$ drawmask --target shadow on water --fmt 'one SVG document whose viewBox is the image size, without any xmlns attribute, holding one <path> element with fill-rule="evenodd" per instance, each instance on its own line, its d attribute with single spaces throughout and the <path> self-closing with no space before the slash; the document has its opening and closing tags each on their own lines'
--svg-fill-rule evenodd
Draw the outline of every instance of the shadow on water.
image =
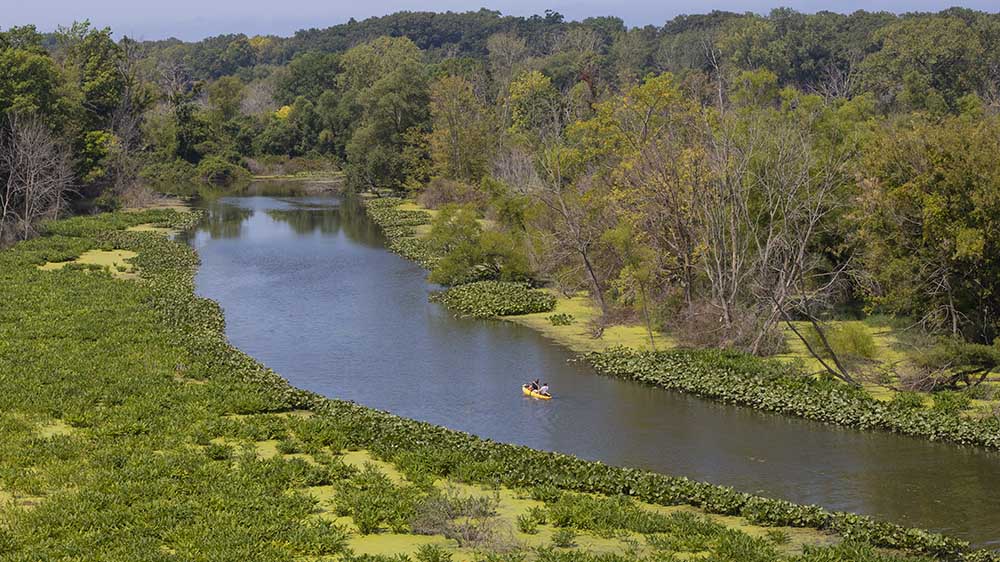
<svg viewBox="0 0 1000 562">
<path fill-rule="evenodd" d="M 564 452 L 607 463 L 653 469 L 828 508 L 870 514 L 903 524 L 943 531 L 986 545 L 1000 546 L 1000 497 L 995 492 L 1000 470 L 999 454 L 881 433 L 865 433 L 733 407 L 600 376 L 565 350 L 528 329 L 505 322 L 457 319 L 426 299 L 431 288 L 421 268 L 384 250 L 384 239 L 355 201 L 312 195 L 293 196 L 250 190 L 250 195 L 203 200 L 206 216 L 202 227 L 187 236 L 203 260 L 197 278 L 198 293 L 218 301 L 225 310 L 230 341 L 302 388 L 498 440 Z M 518 387 L 523 380 L 538 377 L 550 382 L 557 399 L 544 403 L 523 398 Z"/>
</svg>

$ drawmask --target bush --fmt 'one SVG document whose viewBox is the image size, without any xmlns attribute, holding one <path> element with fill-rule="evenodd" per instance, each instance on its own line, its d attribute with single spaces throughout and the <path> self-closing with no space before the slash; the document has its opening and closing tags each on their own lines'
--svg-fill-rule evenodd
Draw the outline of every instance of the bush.
<svg viewBox="0 0 1000 562">
<path fill-rule="evenodd" d="M 387 525 L 395 532 L 402 532 L 415 513 L 416 503 L 416 496 L 410 488 L 402 488 L 395 486 L 389 478 L 369 462 L 358 474 L 345 483 L 341 484 L 335 497 L 337 513 L 351 516 L 362 535 L 377 532 L 382 525 Z"/>
<path fill-rule="evenodd" d="M 670 528 L 669 518 L 665 515 L 642 509 L 632 499 L 622 496 L 607 498 L 581 494 L 563 493 L 557 501 L 548 507 L 549 518 L 556 527 L 571 527 L 593 531 L 600 536 L 613 536 L 618 531 L 631 531 L 643 534 L 665 532 Z"/>
<path fill-rule="evenodd" d="M 412 530 L 418 534 L 441 535 L 454 540 L 462 547 L 476 547 L 494 543 L 498 538 L 497 508 L 499 504 L 499 499 L 483 496 L 464 496 L 450 489 L 440 492 L 432 493 L 419 504 L 411 521 Z"/>
<path fill-rule="evenodd" d="M 825 328 L 825 335 L 830 346 L 840 359 L 853 363 L 862 360 L 871 360 L 875 358 L 876 348 L 874 338 L 864 324 L 860 322 L 840 322 L 828 324 Z M 830 354 L 823 345 L 816 328 L 810 325 L 800 331 L 813 349 L 824 359 L 830 358 Z"/>
<path fill-rule="evenodd" d="M 555 314 L 548 317 L 549 322 L 554 326 L 565 326 L 572 325 L 575 321 L 574 317 L 570 314 L 564 313 L 558 313 L 560 314 Z"/>
<path fill-rule="evenodd" d="M 895 394 L 890 402 L 890 405 L 895 408 L 902 410 L 912 410 L 922 408 L 924 404 L 923 395 L 917 392 L 907 391 L 903 391 Z"/>
<path fill-rule="evenodd" d="M 485 209 L 489 200 L 489 194 L 465 183 L 441 178 L 435 178 L 428 183 L 418 197 L 419 204 L 429 208 L 436 209 L 449 205 L 469 206 L 481 211 Z"/>
<path fill-rule="evenodd" d="M 431 231 L 425 241 L 428 247 L 441 258 L 432 270 L 430 277 L 431 282 L 443 285 L 456 285 L 485 280 L 520 281 L 528 279 L 529 267 L 519 240 L 504 232 L 484 230 L 478 221 L 478 215 L 474 209 L 449 205 L 444 207 L 433 220 Z"/>
<path fill-rule="evenodd" d="M 969 396 L 963 392 L 949 391 L 942 391 L 934 394 L 933 410 L 940 412 L 952 414 L 957 414 L 969 408 L 971 404 L 971 400 Z"/>
<path fill-rule="evenodd" d="M 202 181 L 209 184 L 219 186 L 229 186 L 241 181 L 249 179 L 249 173 L 241 167 L 219 157 L 211 156 L 203 159 L 196 167 L 195 172 L 198 178 Z"/>
<path fill-rule="evenodd" d="M 195 183 L 197 175 L 195 166 L 184 160 L 179 159 L 174 161 L 151 164 L 143 168 L 140 172 L 140 177 L 147 182 L 155 186 L 164 188 L 167 192 L 179 186 L 187 185 Z"/>
<path fill-rule="evenodd" d="M 459 315 L 477 318 L 485 318 L 552 311 L 555 306 L 556 298 L 544 291 L 532 289 L 527 284 L 495 281 L 483 281 L 459 286 L 432 295 L 431 300 L 442 304 Z"/>
<path fill-rule="evenodd" d="M 769 529 L 765 532 L 765 536 L 773 545 L 784 545 L 790 543 L 791 537 L 787 531 L 779 529 Z"/>
<path fill-rule="evenodd" d="M 733 320 L 729 329 L 724 325 L 716 308 L 705 301 L 688 307 L 677 313 L 670 323 L 675 327 L 673 331 L 684 346 L 698 348 L 712 348 L 732 350 L 748 350 L 760 332 L 760 317 L 755 311 L 744 309 L 733 310 Z M 758 350 L 758 355 L 771 355 L 784 352 L 787 348 L 784 332 L 779 324 L 774 324 L 764 336 Z"/>
<path fill-rule="evenodd" d="M 560 528 L 552 535 L 552 542 L 554 546 L 561 548 L 571 548 L 576 546 L 576 542 L 577 532 L 570 528 Z"/>
<path fill-rule="evenodd" d="M 93 201 L 94 208 L 102 212 L 111 212 L 119 210 L 121 207 L 121 200 L 117 197 L 115 193 L 110 190 L 106 190 Z"/>
<path fill-rule="evenodd" d="M 419 547 L 416 554 L 416 558 L 418 562 L 450 562 L 452 559 L 452 554 L 440 546 L 426 544 Z"/>
<path fill-rule="evenodd" d="M 532 535 L 537 533 L 538 522 L 528 514 L 517 515 L 517 526 L 519 531 L 523 533 Z"/>
<path fill-rule="evenodd" d="M 227 460 L 232 456 L 233 448 L 224 444 L 212 443 L 205 447 L 205 452 L 208 457 L 214 460 Z"/>
</svg>

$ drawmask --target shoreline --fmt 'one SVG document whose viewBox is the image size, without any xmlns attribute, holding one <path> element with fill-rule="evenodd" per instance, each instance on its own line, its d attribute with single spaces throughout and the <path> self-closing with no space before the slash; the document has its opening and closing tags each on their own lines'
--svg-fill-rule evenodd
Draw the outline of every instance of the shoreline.
<svg viewBox="0 0 1000 562">
<path fill-rule="evenodd" d="M 586 321 L 578 321 L 568 326 L 555 326 L 548 320 L 549 316 L 560 313 L 559 304 L 584 319 L 594 311 L 580 297 L 562 298 L 550 290 L 557 298 L 556 309 L 546 312 L 495 318 L 528 327 L 572 352 L 583 354 L 602 376 L 613 376 L 718 402 L 865 431 L 883 431 L 963 446 L 974 446 L 993 451 L 1000 449 L 1000 419 L 976 418 L 924 409 L 897 411 L 885 396 L 875 396 L 863 389 L 864 397 L 860 398 L 857 390 L 844 386 L 824 386 L 821 381 L 810 377 L 801 379 L 806 385 L 776 383 L 755 368 L 750 376 L 732 375 L 724 363 L 718 370 L 709 365 L 708 370 L 726 371 L 711 386 L 698 379 L 662 372 L 648 356 L 630 366 L 621 356 L 627 351 L 639 356 L 650 353 L 647 330 L 639 326 L 613 326 L 604 330 L 612 339 L 598 341 L 586 334 Z M 421 234 L 436 212 L 407 199 L 390 198 L 389 212 L 382 210 L 375 214 L 365 205 L 366 213 L 383 231 L 388 241 L 388 249 L 428 269 L 434 259 L 424 247 Z M 778 363 L 779 359 L 759 358 L 733 352 L 706 350 L 661 349 L 669 356 L 667 363 L 679 368 L 673 357 L 744 357 L 747 362 L 763 365 L 773 362 L 773 371 L 786 371 L 790 363 Z M 654 332 L 654 341 L 670 344 L 670 337 Z"/>
<path fill-rule="evenodd" d="M 80 230 L 75 245 L 79 249 L 97 245 L 97 238 L 139 254 L 136 263 L 157 304 L 153 312 L 167 328 L 197 364 L 216 365 L 206 381 L 237 381 L 267 400 L 254 408 L 272 412 L 309 410 L 341 425 L 355 446 L 370 450 L 381 460 L 394 458 L 404 451 L 419 452 L 431 445 L 442 454 L 454 454 L 484 469 L 483 478 L 517 489 L 548 484 L 573 492 L 609 495 L 623 494 L 654 505 L 690 505 L 712 514 L 739 516 L 756 525 L 810 528 L 846 536 L 867 537 L 872 545 L 930 554 L 946 559 L 977 560 L 1000 560 L 987 551 L 973 551 L 962 541 L 875 520 L 866 516 L 829 512 L 821 508 L 751 495 L 728 488 L 642 470 L 610 466 L 558 453 L 493 442 L 460 432 L 300 390 L 232 345 L 225 339 L 223 315 L 217 304 L 194 294 L 193 277 L 198 264 L 195 250 L 152 232 L 125 232 L 123 223 L 106 230 L 90 226 L 86 219 L 70 225 Z M 66 224 L 61 235 L 73 237 L 73 228 Z M 129 219 L 137 225 L 148 218 L 138 216 Z M 190 226 L 190 216 L 178 221 Z"/>
</svg>

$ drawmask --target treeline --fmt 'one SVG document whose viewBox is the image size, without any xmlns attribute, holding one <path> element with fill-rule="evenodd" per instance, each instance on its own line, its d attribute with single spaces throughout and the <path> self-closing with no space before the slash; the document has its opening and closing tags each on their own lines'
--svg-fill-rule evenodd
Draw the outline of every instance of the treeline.
<svg viewBox="0 0 1000 562">
<path fill-rule="evenodd" d="M 47 38 L 31 27 L 12 28 L 0 33 L 0 243 L 33 235 L 39 220 L 55 217 L 66 208 L 70 193 L 94 200 L 100 208 L 117 207 L 117 197 L 126 197 L 138 174 L 139 158 L 145 146 L 142 124 L 144 115 L 155 101 L 155 91 L 143 80 L 139 70 L 136 43 L 127 39 L 115 42 L 109 29 L 96 29 L 84 22 L 61 30 Z"/>
<path fill-rule="evenodd" d="M 767 354 L 782 350 L 785 327 L 804 330 L 803 339 L 832 375 L 856 383 L 856 376 L 830 345 L 825 320 L 845 314 L 884 313 L 909 320 L 944 340 L 915 362 L 914 386 L 932 387 L 978 381 L 996 363 L 997 305 L 998 175 L 994 161 L 1000 139 L 1000 15 L 955 8 L 935 14 L 804 14 L 780 8 L 765 16 L 719 12 L 675 18 L 662 27 L 626 28 L 617 17 L 567 22 L 557 13 L 518 19 L 487 11 L 461 14 L 404 13 L 295 34 L 292 38 L 221 36 L 195 43 L 111 41 L 109 32 L 79 25 L 46 38 L 24 27 L 4 33 L 0 107 L 8 116 L 4 147 L 16 146 L 17 122 L 39 122 L 67 148 L 56 161 L 69 161 L 71 182 L 113 205 L 136 182 L 169 186 L 194 180 L 225 184 L 250 175 L 340 167 L 355 190 L 417 193 L 425 205 L 444 209 L 421 244 L 435 257 L 432 279 L 448 285 L 490 279 L 546 283 L 568 292 L 586 288 L 601 308 L 604 323 L 632 319 L 673 332 L 685 343 Z"/>
</svg>

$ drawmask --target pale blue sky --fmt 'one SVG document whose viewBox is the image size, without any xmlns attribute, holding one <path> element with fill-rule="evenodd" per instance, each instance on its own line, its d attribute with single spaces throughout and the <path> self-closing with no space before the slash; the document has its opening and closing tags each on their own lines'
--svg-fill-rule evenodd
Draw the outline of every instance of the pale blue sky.
<svg viewBox="0 0 1000 562">
<path fill-rule="evenodd" d="M 825 10 L 849 12 L 859 9 L 899 12 L 912 11 L 936 11 L 955 5 L 987 11 L 998 11 L 997 0 L 711 0 L 700 2 L 668 0 L 625 1 L 621 0 L 502 0 L 474 3 L 449 0 L 156 0 L 1 0 L 0 27 L 33 23 L 46 30 L 81 19 L 89 19 L 97 26 L 110 26 L 119 34 L 127 34 L 144 39 L 155 39 L 173 36 L 189 40 L 222 33 L 273 34 L 288 35 L 301 28 L 326 27 L 344 22 L 351 17 L 359 19 L 391 13 L 398 10 L 465 11 L 484 7 L 514 15 L 529 15 L 551 9 L 560 12 L 569 19 L 581 19 L 588 16 L 611 15 L 622 17 L 629 25 L 661 24 L 680 13 L 704 13 L 714 9 L 765 12 L 776 6 L 787 6 L 806 12 Z"/>
</svg>

